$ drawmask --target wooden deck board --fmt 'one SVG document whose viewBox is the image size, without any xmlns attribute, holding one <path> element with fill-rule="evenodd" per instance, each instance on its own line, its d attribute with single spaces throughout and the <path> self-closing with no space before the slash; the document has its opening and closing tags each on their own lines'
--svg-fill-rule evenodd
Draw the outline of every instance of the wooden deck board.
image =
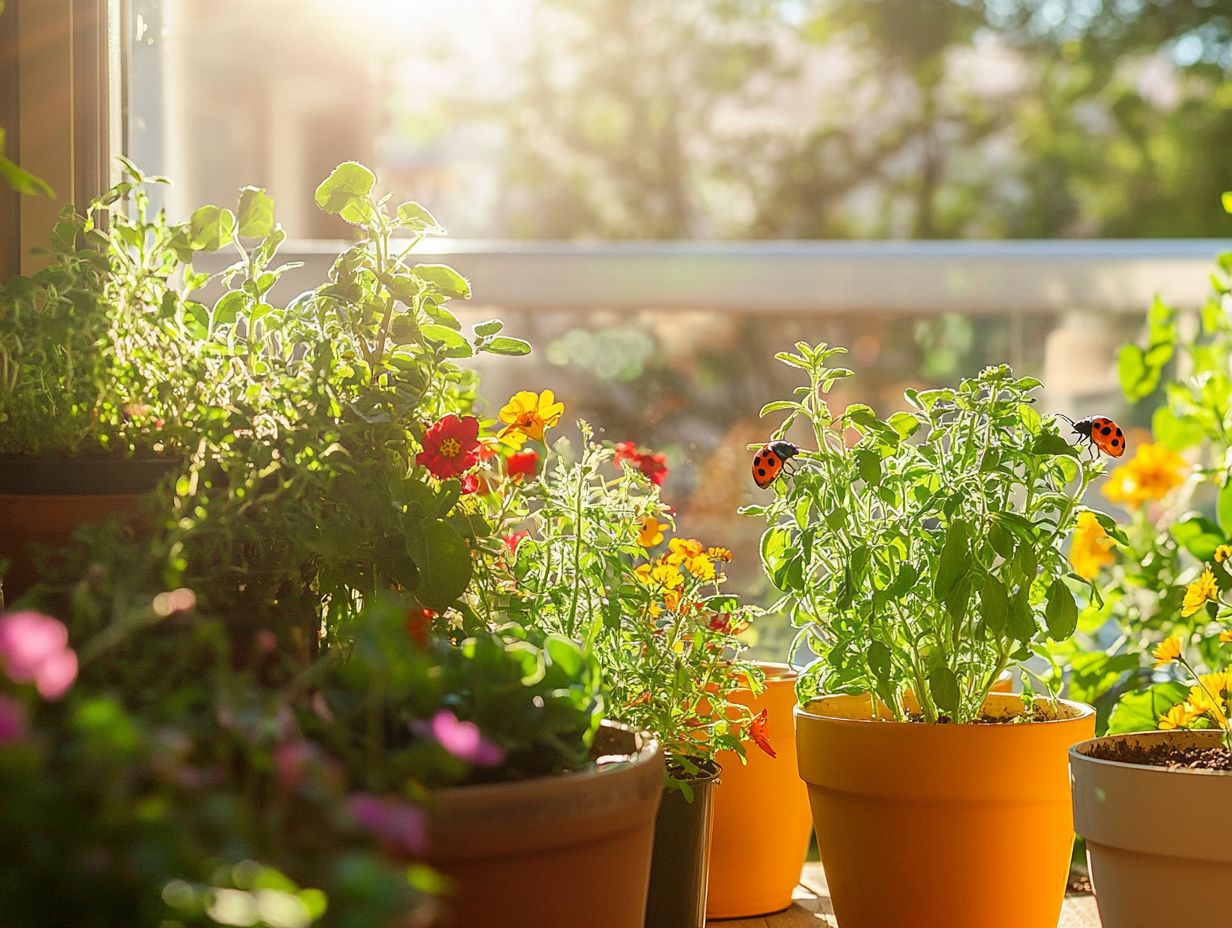
<svg viewBox="0 0 1232 928">
<path fill-rule="evenodd" d="M 819 862 L 807 863 L 801 875 L 801 881 L 793 894 L 793 906 L 778 914 L 750 919 L 728 920 L 713 920 L 707 923 L 718 928 L 838 928 L 830 903 L 824 873 Z M 1070 896 L 1065 900 L 1058 928 L 1101 928 L 1093 896 Z"/>
</svg>

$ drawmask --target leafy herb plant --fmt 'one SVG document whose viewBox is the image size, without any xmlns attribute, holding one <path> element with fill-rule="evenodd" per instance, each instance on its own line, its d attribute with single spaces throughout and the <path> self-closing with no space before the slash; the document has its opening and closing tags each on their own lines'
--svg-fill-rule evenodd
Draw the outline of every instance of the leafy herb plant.
<svg viewBox="0 0 1232 928">
<path fill-rule="evenodd" d="M 837 414 L 830 410 L 824 394 L 853 372 L 829 364 L 843 349 L 797 343 L 795 353 L 781 353 L 777 359 L 808 377 L 793 399 L 768 404 L 761 414 L 787 413 L 773 436 L 782 439 L 796 423 L 809 427 L 815 448 L 800 452 L 796 474 L 778 479 L 773 502 L 744 509 L 767 520 L 760 548 L 764 568 L 800 630 L 792 646 L 793 662 L 814 655 L 798 684 L 802 703 L 822 693 L 869 693 L 881 698 L 896 720 L 973 721 L 1002 671 L 1027 658 L 1049 637 L 1060 641 L 1073 634 L 1078 614 L 1073 589 L 1095 589 L 1071 570 L 1062 548 L 1083 507 L 1079 501 L 1103 465 L 1083 458 L 1033 406 L 1038 380 L 1015 377 L 1006 366 L 989 368 L 953 388 L 905 392 L 909 409 L 880 419 L 868 405 L 856 404 Z M 1107 515 L 1093 516 L 1112 528 Z"/>
</svg>

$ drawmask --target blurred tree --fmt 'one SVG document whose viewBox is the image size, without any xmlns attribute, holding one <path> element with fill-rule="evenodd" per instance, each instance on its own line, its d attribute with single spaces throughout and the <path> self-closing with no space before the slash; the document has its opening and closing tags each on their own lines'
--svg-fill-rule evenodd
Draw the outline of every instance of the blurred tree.
<svg viewBox="0 0 1232 928">
<path fill-rule="evenodd" d="M 771 0 L 542 0 L 535 12 L 535 30 L 522 98 L 507 109 L 513 143 L 510 168 L 512 185 L 527 191 L 526 201 L 509 203 L 509 224 L 517 234 L 548 237 L 677 238 L 713 235 L 724 227 L 722 196 L 724 152 L 736 131 L 722 123 L 752 106 L 779 74 L 771 39 L 777 4 Z"/>
<path fill-rule="evenodd" d="M 1232 184 L 1223 152 L 1232 138 L 1232 0 L 608 0 L 540 0 L 523 96 L 506 110 L 512 138 L 507 225 L 515 234 L 534 237 L 913 237 L 1194 236 L 1227 234 L 1218 195 Z"/>
</svg>

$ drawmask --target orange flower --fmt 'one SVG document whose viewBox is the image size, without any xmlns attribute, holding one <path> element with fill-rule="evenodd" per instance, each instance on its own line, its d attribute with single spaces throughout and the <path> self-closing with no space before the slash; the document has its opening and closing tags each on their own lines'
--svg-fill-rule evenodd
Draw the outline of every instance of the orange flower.
<svg viewBox="0 0 1232 928">
<path fill-rule="evenodd" d="M 428 608 L 416 605 L 409 608 L 406 613 L 405 629 L 410 639 L 420 648 L 427 648 L 429 641 L 432 624 L 432 620 L 437 614 Z"/>
<path fill-rule="evenodd" d="M 757 746 L 772 758 L 777 758 L 777 753 L 769 741 L 768 732 L 768 709 L 763 709 L 751 722 L 749 728 L 749 737 Z"/>
</svg>

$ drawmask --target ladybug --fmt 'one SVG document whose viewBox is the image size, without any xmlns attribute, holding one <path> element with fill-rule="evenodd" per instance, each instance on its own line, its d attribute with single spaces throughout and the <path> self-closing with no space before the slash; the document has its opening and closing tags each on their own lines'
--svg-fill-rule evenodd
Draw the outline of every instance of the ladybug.
<svg viewBox="0 0 1232 928">
<path fill-rule="evenodd" d="M 787 460 L 798 454 L 800 450 L 797 446 L 789 442 L 781 440 L 777 440 L 768 443 L 758 450 L 753 459 L 752 466 L 752 477 L 759 488 L 766 488 L 780 475 Z"/>
<path fill-rule="evenodd" d="M 1121 457 L 1126 449 L 1126 441 L 1123 431 L 1111 418 L 1104 416 L 1090 416 L 1076 422 L 1070 420 L 1074 432 L 1084 438 L 1101 451 L 1113 457 Z"/>
</svg>

